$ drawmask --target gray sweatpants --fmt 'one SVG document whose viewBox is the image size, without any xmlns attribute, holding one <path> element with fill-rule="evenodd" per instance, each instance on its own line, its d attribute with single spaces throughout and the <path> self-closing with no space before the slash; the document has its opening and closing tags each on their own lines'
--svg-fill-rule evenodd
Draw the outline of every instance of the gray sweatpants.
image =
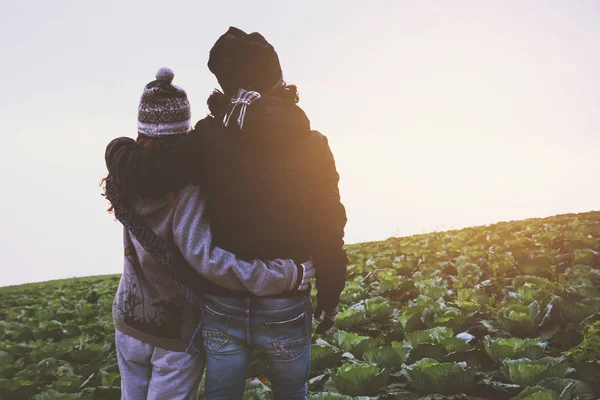
<svg viewBox="0 0 600 400">
<path fill-rule="evenodd" d="M 192 354 L 185 352 L 176 352 L 155 347 L 130 336 L 116 329 L 115 341 L 121 378 L 122 400 L 196 400 L 198 396 L 199 386 L 203 371 L 204 365 L 202 358 L 199 354 Z"/>
</svg>

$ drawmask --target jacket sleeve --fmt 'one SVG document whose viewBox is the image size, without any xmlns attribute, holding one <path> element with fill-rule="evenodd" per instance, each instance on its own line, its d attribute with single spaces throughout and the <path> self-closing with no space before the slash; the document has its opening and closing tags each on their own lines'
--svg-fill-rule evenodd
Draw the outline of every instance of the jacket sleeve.
<svg viewBox="0 0 600 400">
<path fill-rule="evenodd" d="M 168 187 L 172 180 L 168 175 L 171 171 L 165 168 L 165 164 L 159 166 L 153 162 L 157 157 L 158 150 L 153 148 L 144 148 L 137 145 L 134 139 L 126 137 L 121 137 L 111 141 L 106 148 L 105 157 L 106 165 L 110 176 L 117 185 L 123 194 L 131 197 L 138 196 L 146 198 L 159 198 L 165 195 L 166 191 L 164 187 Z M 176 149 L 169 149 L 173 154 L 172 159 L 177 160 Z M 183 158 L 179 155 L 179 159 Z"/>
<path fill-rule="evenodd" d="M 264 262 L 259 260 L 248 262 L 236 258 L 234 254 L 217 247 L 211 247 L 212 236 L 208 221 L 203 217 L 205 205 L 198 186 L 191 186 L 183 190 L 177 201 L 173 222 L 173 235 L 175 243 L 186 261 L 199 274 L 210 281 L 220 286 L 231 290 L 248 291 L 257 296 L 265 296 L 278 294 L 296 289 L 298 278 L 298 268 L 292 260 L 277 260 Z"/>
<path fill-rule="evenodd" d="M 110 176 L 120 185 L 126 184 L 126 175 L 121 172 L 126 171 L 130 160 L 130 156 L 135 148 L 135 140 L 128 137 L 120 137 L 111 141 L 107 146 L 105 153 L 105 163 Z"/>
<path fill-rule="evenodd" d="M 344 230 L 347 220 L 346 211 L 341 201 L 338 185 L 339 181 L 339 175 L 336 169 L 335 161 L 326 137 L 315 131 L 316 137 L 320 142 L 310 162 L 313 167 L 311 177 L 311 203 L 310 211 L 313 221 L 310 234 L 312 238 L 312 255 L 316 270 L 317 299 L 323 308 L 333 308 L 338 305 L 340 293 L 344 289 L 346 277 L 346 269 L 348 261 L 344 245 Z"/>
</svg>

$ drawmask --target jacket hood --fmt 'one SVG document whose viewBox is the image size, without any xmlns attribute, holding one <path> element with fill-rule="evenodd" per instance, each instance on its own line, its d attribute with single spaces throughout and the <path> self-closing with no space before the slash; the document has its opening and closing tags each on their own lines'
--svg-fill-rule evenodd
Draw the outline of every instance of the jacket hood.
<svg viewBox="0 0 600 400">
<path fill-rule="evenodd" d="M 132 207 L 134 211 L 143 217 L 147 217 L 158 212 L 162 210 L 170 204 L 167 199 L 147 199 L 139 197 L 132 198 Z"/>
<path fill-rule="evenodd" d="M 233 94 L 240 88 L 245 88 L 262 92 L 268 90 L 282 80 L 282 72 L 278 56 L 272 45 L 257 31 L 249 34 L 235 27 L 230 27 L 228 31 L 219 38 L 210 51 L 208 66 L 210 70 L 216 77 L 225 93 Z"/>
</svg>

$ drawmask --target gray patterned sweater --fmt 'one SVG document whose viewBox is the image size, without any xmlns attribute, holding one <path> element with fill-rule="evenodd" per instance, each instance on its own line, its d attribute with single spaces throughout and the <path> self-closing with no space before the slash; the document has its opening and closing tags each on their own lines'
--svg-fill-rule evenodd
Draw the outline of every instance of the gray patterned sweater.
<svg viewBox="0 0 600 400">
<path fill-rule="evenodd" d="M 134 209 L 157 235 L 175 246 L 190 266 L 202 277 L 222 287 L 237 291 L 248 291 L 257 296 L 267 296 L 295 290 L 298 277 L 298 268 L 292 260 L 277 260 L 265 262 L 257 260 L 249 262 L 238 259 L 234 255 L 219 248 L 211 248 L 211 230 L 204 214 L 205 204 L 200 187 L 188 184 L 174 199 L 152 200 L 136 198 L 133 203 Z M 124 228 L 124 245 L 125 251 L 124 270 L 114 302 L 113 313 L 116 328 L 127 334 L 152 345 L 174 351 L 184 351 L 187 347 L 200 318 L 199 309 L 186 301 L 171 273 L 141 246 L 142 245 Z"/>
</svg>

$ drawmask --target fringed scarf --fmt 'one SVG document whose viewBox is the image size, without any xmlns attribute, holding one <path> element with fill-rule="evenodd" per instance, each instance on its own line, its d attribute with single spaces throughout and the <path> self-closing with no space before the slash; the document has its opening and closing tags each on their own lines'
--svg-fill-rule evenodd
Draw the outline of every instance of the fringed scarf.
<svg viewBox="0 0 600 400">
<path fill-rule="evenodd" d="M 229 111 L 225 115 L 223 121 L 223 127 L 229 127 L 232 118 L 234 118 L 236 124 L 240 130 L 243 129 L 244 122 L 248 106 L 252 104 L 255 101 L 261 98 L 261 94 L 254 91 L 247 91 L 243 89 L 239 89 L 237 95 L 231 98 Z"/>
</svg>

